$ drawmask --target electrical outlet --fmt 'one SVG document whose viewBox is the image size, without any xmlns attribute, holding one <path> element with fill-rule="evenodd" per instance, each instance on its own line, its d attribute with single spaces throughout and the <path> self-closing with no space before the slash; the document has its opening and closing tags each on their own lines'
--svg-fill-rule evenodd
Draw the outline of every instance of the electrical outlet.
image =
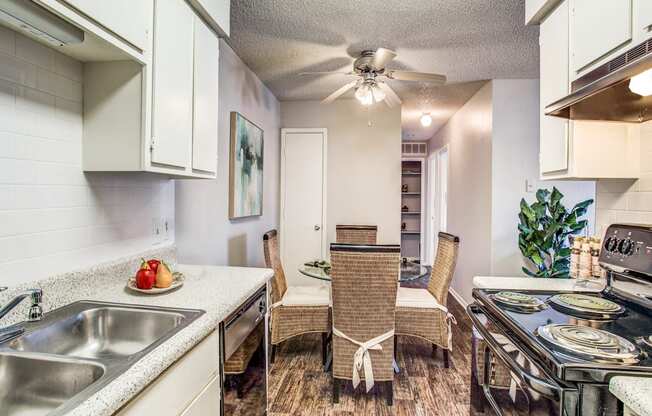
<svg viewBox="0 0 652 416">
<path fill-rule="evenodd" d="M 525 182 L 525 192 L 528 193 L 533 193 L 534 191 L 534 181 L 530 179 L 526 179 Z"/>
</svg>

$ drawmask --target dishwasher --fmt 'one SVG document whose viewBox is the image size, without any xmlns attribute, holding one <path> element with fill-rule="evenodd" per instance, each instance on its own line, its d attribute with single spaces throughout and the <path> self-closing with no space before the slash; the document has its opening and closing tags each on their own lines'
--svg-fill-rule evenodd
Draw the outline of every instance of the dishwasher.
<svg viewBox="0 0 652 416">
<path fill-rule="evenodd" d="M 261 416 L 266 414 L 267 406 L 267 316 L 266 312 L 267 298 L 266 288 L 262 287 L 241 305 L 220 324 L 221 361 L 220 365 L 221 373 L 221 415 L 228 416 L 242 415 Z"/>
</svg>

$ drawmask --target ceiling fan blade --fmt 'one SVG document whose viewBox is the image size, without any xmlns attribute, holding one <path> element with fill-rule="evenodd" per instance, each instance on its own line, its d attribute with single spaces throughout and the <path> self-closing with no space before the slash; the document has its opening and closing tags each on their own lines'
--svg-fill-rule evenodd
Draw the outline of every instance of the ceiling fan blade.
<svg viewBox="0 0 652 416">
<path fill-rule="evenodd" d="M 302 72 L 297 75 L 303 76 L 322 75 L 354 75 L 356 74 L 352 72 L 336 71 L 325 71 L 321 72 Z"/>
<path fill-rule="evenodd" d="M 379 70 L 383 69 L 387 64 L 396 58 L 397 54 L 393 51 L 388 49 L 382 48 L 378 48 L 375 52 L 373 58 L 370 65 Z"/>
<path fill-rule="evenodd" d="M 402 104 L 402 102 L 398 95 L 394 91 L 393 89 L 383 82 L 378 82 L 378 87 L 386 94 L 385 101 L 389 107 L 393 107 L 394 105 L 398 105 Z"/>
<path fill-rule="evenodd" d="M 349 91 L 351 89 L 355 87 L 358 82 L 357 80 L 348 83 L 343 86 L 334 92 L 323 100 L 322 101 L 323 104 L 327 104 L 332 102 L 342 95 Z"/>
<path fill-rule="evenodd" d="M 426 82 L 438 84 L 444 84 L 446 81 L 446 76 L 439 74 L 417 72 L 396 70 L 388 71 L 387 75 L 389 78 L 398 80 L 407 81 L 411 81 Z"/>
</svg>

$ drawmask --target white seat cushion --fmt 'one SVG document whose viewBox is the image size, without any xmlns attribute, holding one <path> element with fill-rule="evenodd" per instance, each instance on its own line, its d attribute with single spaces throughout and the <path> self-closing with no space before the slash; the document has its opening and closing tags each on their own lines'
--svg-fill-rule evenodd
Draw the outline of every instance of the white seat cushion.
<svg viewBox="0 0 652 416">
<path fill-rule="evenodd" d="M 397 307 L 431 308 L 439 309 L 443 308 L 432 294 L 426 289 L 413 288 L 399 287 L 397 294 L 397 301 L 396 303 Z"/>
<path fill-rule="evenodd" d="M 283 306 L 330 306 L 330 288 L 327 286 L 288 286 L 286 292 L 283 297 L 282 302 Z"/>
</svg>

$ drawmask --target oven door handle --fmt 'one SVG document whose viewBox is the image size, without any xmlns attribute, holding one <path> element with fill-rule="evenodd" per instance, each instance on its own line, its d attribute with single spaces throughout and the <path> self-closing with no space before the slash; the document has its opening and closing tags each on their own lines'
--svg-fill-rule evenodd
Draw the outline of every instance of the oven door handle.
<svg viewBox="0 0 652 416">
<path fill-rule="evenodd" d="M 488 316 L 480 306 L 472 304 L 467 306 L 467 313 L 473 322 L 474 326 L 482 336 L 484 341 L 491 347 L 492 352 L 499 356 L 507 365 L 512 373 L 518 377 L 521 382 L 533 390 L 550 399 L 556 401 L 560 400 L 561 394 L 561 388 L 542 379 L 527 373 L 514 359 L 511 355 L 506 352 L 503 348 L 491 335 L 484 325 L 475 315 L 473 308 L 477 308 L 484 314 Z M 516 345 L 513 341 L 512 343 L 519 353 L 525 355 Z M 511 338 L 507 337 L 511 342 Z"/>
</svg>

